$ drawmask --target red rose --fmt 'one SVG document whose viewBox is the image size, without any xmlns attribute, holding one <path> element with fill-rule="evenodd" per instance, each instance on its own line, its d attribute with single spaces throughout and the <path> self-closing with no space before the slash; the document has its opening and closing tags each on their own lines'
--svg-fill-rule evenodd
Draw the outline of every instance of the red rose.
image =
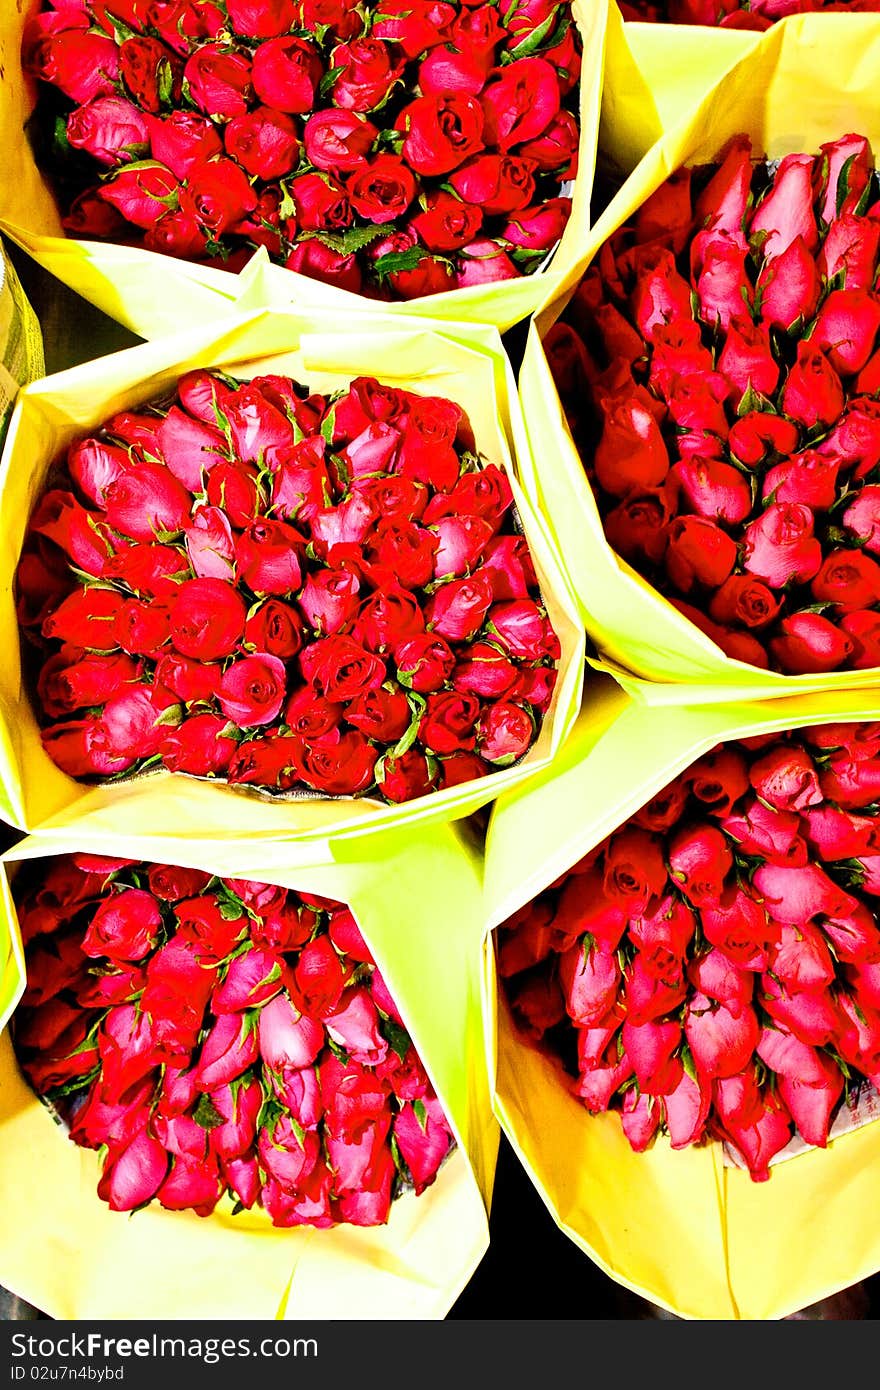
<svg viewBox="0 0 880 1390">
<path fill-rule="evenodd" d="M 326 795 L 356 795 L 368 789 L 373 782 L 378 750 L 359 731 L 351 731 L 341 735 L 337 729 L 307 744 L 296 740 L 296 770 L 299 777 L 307 786 Z"/>
<path fill-rule="evenodd" d="M 183 76 L 190 98 L 199 110 L 214 120 L 224 121 L 246 113 L 252 91 L 252 60 L 247 50 L 210 43 L 197 47 L 186 62 Z"/>
<path fill-rule="evenodd" d="M 668 527 L 668 545 L 665 556 L 666 571 L 671 581 L 683 592 L 688 593 L 695 584 L 717 587 L 727 581 L 737 557 L 736 543 L 713 522 L 701 517 L 683 516 L 675 519 Z"/>
<path fill-rule="evenodd" d="M 305 633 L 301 617 L 295 609 L 279 600 L 270 598 L 251 609 L 244 626 L 243 647 L 286 659 L 296 655 L 302 647 Z"/>
<path fill-rule="evenodd" d="M 119 68 L 118 48 L 114 39 L 88 30 L 88 19 L 82 29 L 72 27 L 39 34 L 39 17 L 25 31 L 23 46 L 24 67 L 41 80 L 53 84 L 78 105 L 99 97 L 115 95 Z"/>
<path fill-rule="evenodd" d="M 817 350 L 824 351 L 831 366 L 840 374 L 855 373 L 865 366 L 872 352 L 880 323 L 880 303 L 871 290 L 846 289 L 833 291 L 824 299 L 813 327 L 810 342 Z"/>
<path fill-rule="evenodd" d="M 206 118 L 189 111 L 175 110 L 163 116 L 146 118 L 152 156 L 170 170 L 179 181 L 188 179 L 193 168 L 221 154 L 223 147 L 220 135 L 212 122 Z"/>
<path fill-rule="evenodd" d="M 431 631 L 451 642 L 472 641 L 483 625 L 486 614 L 492 602 L 492 592 L 490 579 L 479 570 L 469 579 L 453 580 L 441 586 L 428 601 L 425 611 L 426 628 Z"/>
<path fill-rule="evenodd" d="M 880 247 L 880 224 L 873 218 L 846 213 L 831 222 L 817 258 L 817 267 L 826 283 L 841 274 L 846 290 L 869 290 L 873 284 Z"/>
<path fill-rule="evenodd" d="M 671 839 L 668 855 L 671 875 L 688 901 L 699 908 L 705 903 L 714 904 L 720 899 L 726 876 L 733 865 L 733 857 L 724 835 L 715 827 L 705 824 L 692 826 L 678 831 Z"/>
<path fill-rule="evenodd" d="M 427 696 L 425 711 L 419 725 L 419 738 L 425 747 L 436 753 L 445 755 L 460 751 L 473 751 L 476 744 L 475 726 L 481 710 L 480 702 L 472 695 L 449 692 L 441 692 Z"/>
<path fill-rule="evenodd" d="M 664 482 L 671 462 L 655 416 L 635 397 L 613 403 L 604 410 L 604 427 L 593 461 L 597 479 L 602 487 L 614 496 L 622 497 L 633 488 L 654 488 Z"/>
<path fill-rule="evenodd" d="M 303 544 L 301 535 L 288 524 L 263 518 L 246 526 L 236 542 L 236 568 L 239 579 L 250 587 L 256 594 L 286 596 L 297 591 L 301 584 L 300 554 Z"/>
<path fill-rule="evenodd" d="M 543 58 L 528 57 L 518 59 L 503 69 L 503 75 L 489 85 L 482 94 L 481 101 L 485 115 L 487 141 L 505 151 L 516 145 L 539 136 L 560 110 L 560 93 L 557 73 L 553 66 Z"/>
<path fill-rule="evenodd" d="M 241 37 L 261 39 L 277 37 L 288 33 L 297 25 L 298 7 L 294 0 L 227 0 L 226 7 L 232 29 Z"/>
<path fill-rule="evenodd" d="M 394 59 L 388 45 L 376 38 L 359 38 L 337 45 L 330 53 L 330 71 L 341 69 L 330 90 L 331 100 L 339 108 L 360 113 L 368 112 L 380 106 L 402 74 L 405 63 L 404 59 Z"/>
<path fill-rule="evenodd" d="M 835 549 L 824 561 L 821 568 L 811 581 L 811 588 L 814 598 L 819 602 L 833 604 L 840 614 L 868 608 L 880 601 L 880 565 L 858 549 Z"/>
<path fill-rule="evenodd" d="M 67 139 L 72 147 L 84 150 L 102 163 L 110 166 L 145 156 L 150 146 L 150 133 L 146 118 L 142 112 L 130 102 L 119 96 L 103 96 L 75 109 L 69 116 L 67 126 Z"/>
<path fill-rule="evenodd" d="M 445 96 L 429 96 L 416 98 L 397 117 L 396 128 L 406 133 L 401 153 L 412 169 L 422 176 L 442 175 L 456 168 L 481 148 L 483 137 L 483 112 L 479 102 L 473 97 L 452 93 Z"/>
<path fill-rule="evenodd" d="M 386 571 L 390 580 L 408 589 L 420 588 L 432 581 L 434 569 L 434 559 L 438 544 L 436 536 L 429 530 L 412 522 L 400 521 L 392 518 L 377 525 L 373 544 L 368 553 L 372 564 Z"/>
<path fill-rule="evenodd" d="M 637 279 L 629 301 L 631 311 L 637 326 L 644 337 L 651 341 L 669 323 L 682 319 L 686 322 L 692 318 L 690 285 L 678 272 L 671 252 L 662 247 L 644 249 Z"/>
<path fill-rule="evenodd" d="M 863 135 L 849 134 L 835 141 L 822 144 L 820 148 L 823 158 L 827 163 L 827 175 L 820 215 L 826 223 L 832 223 L 835 216 L 852 212 L 861 200 L 862 195 L 870 181 L 870 145 Z"/>
<path fill-rule="evenodd" d="M 97 907 L 82 939 L 82 949 L 85 955 L 95 958 L 106 957 L 112 961 L 124 962 L 141 960 L 151 952 L 157 943 L 162 921 L 160 910 L 152 894 L 138 889 L 126 889 L 102 900 Z"/>
<path fill-rule="evenodd" d="M 304 677 L 320 695 L 332 702 L 342 702 L 353 699 L 370 689 L 380 686 L 385 677 L 385 664 L 379 656 L 371 653 L 347 636 L 334 635 L 312 643 L 302 654 L 301 667 Z"/>
<path fill-rule="evenodd" d="M 840 628 L 852 642 L 849 664 L 854 669 L 863 669 L 880 665 L 880 614 L 873 611 L 857 611 L 845 615 L 841 620 Z"/>
<path fill-rule="evenodd" d="M 780 669 L 794 673 L 830 671 L 839 668 L 854 650 L 853 638 L 820 614 L 809 612 L 791 614 L 782 619 L 776 636 L 770 640 L 769 648 Z"/>
<path fill-rule="evenodd" d="M 182 64 L 178 56 L 171 51 L 158 39 L 134 33 L 120 44 L 118 57 L 120 74 L 125 86 L 143 110 L 155 114 L 172 98 L 179 99 Z"/>
<path fill-rule="evenodd" d="M 770 341 L 768 327 L 763 324 L 755 324 L 749 319 L 738 316 L 731 321 L 717 364 L 718 371 L 729 381 L 735 392 L 735 398 L 741 396 L 751 389 L 767 396 L 773 396 L 779 379 L 779 366 L 775 359 Z"/>
<path fill-rule="evenodd" d="M 401 690 L 390 691 L 382 687 L 376 687 L 362 693 L 345 708 L 345 719 L 371 740 L 394 744 L 406 732 L 411 720 L 411 711 L 405 695 Z"/>
<path fill-rule="evenodd" d="M 782 254 L 764 264 L 759 274 L 757 285 L 760 298 L 760 316 L 766 327 L 776 327 L 785 331 L 791 329 L 798 321 L 809 322 L 815 313 L 822 287 L 819 269 L 803 238 L 799 234 Z"/>
<path fill-rule="evenodd" d="M 822 561 L 821 545 L 813 534 L 813 515 L 809 508 L 795 503 L 773 504 L 766 508 L 763 514 L 746 528 L 743 565 L 748 572 L 764 580 L 773 588 L 780 588 L 790 581 L 807 582 L 819 571 Z"/>
<path fill-rule="evenodd" d="M 331 109 L 311 113 L 304 127 L 303 141 L 308 160 L 316 168 L 339 176 L 360 168 L 367 162 L 367 158 L 379 133 L 377 127 L 361 115 L 351 111 Z"/>
<path fill-rule="evenodd" d="M 231 583 L 216 578 L 199 578 L 188 581 L 181 585 L 171 607 L 171 634 L 174 645 L 183 655 L 208 661 L 230 655 L 243 636 L 247 609 L 241 595 Z"/>
<path fill-rule="evenodd" d="M 796 363 L 791 367 L 783 389 L 781 403 L 784 414 L 808 428 L 812 428 L 818 424 L 832 425 L 841 414 L 844 404 L 844 392 L 838 375 L 828 358 L 811 340 L 801 340 L 798 344 Z"/>
<path fill-rule="evenodd" d="M 123 654 L 107 656 L 87 653 L 79 659 L 72 660 L 62 652 L 47 661 L 40 672 L 37 689 L 41 707 L 51 719 L 61 718 L 77 710 L 104 704 L 110 696 L 122 686 L 136 682 L 142 674 L 142 664 Z"/>
<path fill-rule="evenodd" d="M 269 107 L 289 113 L 305 113 L 313 110 L 317 86 L 323 74 L 322 60 L 314 44 L 308 40 L 290 35 L 274 38 L 257 46 L 253 57 L 252 78 L 254 90 L 259 100 Z"/>
<path fill-rule="evenodd" d="M 800 503 L 814 510 L 829 510 L 837 498 L 837 475 L 841 460 L 808 449 L 769 469 L 764 478 L 762 496 L 780 503 L 791 502 Z"/>
<path fill-rule="evenodd" d="M 751 1058 L 760 1037 L 760 1025 L 753 1009 L 747 1005 L 736 1012 L 723 1004 L 717 1006 L 705 995 L 698 992 L 689 997 L 684 1020 L 684 1030 L 698 1075 L 707 1078 L 733 1077 L 743 1070 Z"/>
<path fill-rule="evenodd" d="M 709 608 L 710 617 L 723 625 L 739 624 L 750 629 L 760 629 L 765 627 L 777 617 L 780 609 L 780 602 L 765 584 L 746 575 L 730 575 L 713 596 Z"/>
<path fill-rule="evenodd" d="M 479 750 L 483 758 L 497 766 L 507 766 L 515 762 L 525 754 L 535 738 L 535 726 L 532 716 L 523 706 L 510 701 L 499 701 L 488 708 L 481 716 L 478 729 Z"/>
<path fill-rule="evenodd" d="M 764 234 L 760 244 L 764 259 L 772 259 L 782 254 L 799 235 L 809 250 L 814 250 L 818 243 L 818 232 L 813 205 L 812 179 L 815 162 L 814 156 L 800 153 L 783 155 L 770 186 L 751 215 L 748 226 L 749 235 L 753 240 L 758 232 Z"/>
<path fill-rule="evenodd" d="M 406 638 L 394 649 L 394 659 L 397 665 L 397 678 L 402 685 L 421 693 L 439 690 L 451 676 L 455 665 L 455 655 L 445 640 L 427 633 Z"/>
<path fill-rule="evenodd" d="M 478 232 L 482 224 L 483 210 L 447 192 L 438 189 L 427 194 L 424 209 L 413 218 L 410 225 L 422 244 L 432 251 L 449 252 L 458 250 L 470 243 Z"/>
<path fill-rule="evenodd" d="M 41 626 L 42 636 L 94 651 L 109 651 L 117 647 L 115 624 L 124 603 L 122 596 L 113 590 L 100 588 L 88 588 L 76 591 L 65 598 L 56 609 L 44 618 Z"/>
<path fill-rule="evenodd" d="M 456 8 L 442 0 L 389 0 L 374 23 L 371 31 L 377 38 L 398 44 L 409 59 L 419 58 L 429 49 L 448 40 L 450 36 L 450 27 L 456 18 Z"/>
<path fill-rule="evenodd" d="M 271 723 L 279 714 L 284 701 L 286 686 L 286 667 L 279 657 L 261 653 L 237 659 L 226 669 L 218 687 L 217 698 L 223 712 L 241 728 Z"/>
<path fill-rule="evenodd" d="M 714 330 L 717 324 L 724 333 L 728 331 L 732 318 L 741 318 L 744 306 L 750 306 L 753 292 L 745 267 L 748 248 L 741 234 L 708 230 L 694 237 L 691 249 L 692 274 L 695 278 L 695 290 L 699 303 L 699 317 Z M 690 225 L 690 208 L 688 203 L 688 225 Z"/>
<path fill-rule="evenodd" d="M 380 154 L 348 175 L 346 182 L 346 191 L 351 205 L 357 214 L 371 223 L 378 224 L 394 221 L 403 216 L 416 195 L 416 182 L 402 159 L 390 154 Z"/>
</svg>

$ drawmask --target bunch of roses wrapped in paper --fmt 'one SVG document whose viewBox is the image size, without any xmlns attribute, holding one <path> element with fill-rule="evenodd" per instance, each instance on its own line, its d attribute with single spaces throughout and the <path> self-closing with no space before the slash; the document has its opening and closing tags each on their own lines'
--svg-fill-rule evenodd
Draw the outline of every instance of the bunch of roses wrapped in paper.
<svg viewBox="0 0 880 1390">
<path fill-rule="evenodd" d="M 640 1153 L 662 1132 L 676 1149 L 714 1138 L 734 1146 L 757 1181 L 768 1178 L 770 1160 L 798 1133 L 809 1145 L 824 1146 L 837 1108 L 862 1083 L 880 1084 L 880 935 L 874 906 L 880 893 L 880 723 L 831 724 L 753 737 L 719 746 L 693 764 L 602 843 L 500 928 L 496 938 L 499 975 L 523 1036 L 563 1061 L 572 1091 L 592 1113 L 616 1110 L 632 1148 Z"/>
<path fill-rule="evenodd" d="M 457 404 L 360 379 L 330 397 L 310 394 L 286 377 L 261 375 L 243 383 L 203 369 L 182 376 L 170 398 L 115 415 L 102 429 L 71 444 L 35 508 L 17 569 L 17 613 L 36 671 L 35 690 L 44 747 L 57 765 L 74 778 L 109 779 L 159 767 L 272 792 L 362 795 L 394 803 L 474 779 L 519 760 L 534 742 L 554 687 L 559 644 L 543 606 L 526 539 L 519 533 L 507 474 L 478 457 L 468 420 Z"/>
<path fill-rule="evenodd" d="M 29 21 L 24 37 L 23 68 L 41 81 L 36 123 L 38 155 L 61 200 L 65 226 L 71 234 L 128 242 L 184 258 L 238 267 L 255 247 L 265 246 L 273 260 L 303 274 L 376 298 L 403 299 L 529 274 L 540 266 L 561 235 L 572 208 L 564 186 L 577 173 L 577 99 L 582 48 L 568 1 L 534 0 L 508 7 L 441 0 L 240 0 L 120 0 L 111 7 L 95 0 L 73 5 L 54 0 Z"/>
<path fill-rule="evenodd" d="M 26 948 L 27 990 L 12 1023 L 15 1050 L 28 1082 L 69 1126 L 70 1139 L 89 1149 L 106 1149 L 98 1192 L 114 1211 L 134 1210 L 154 1199 L 169 1210 L 190 1208 L 207 1217 L 222 1199 L 233 1198 L 237 1209 L 262 1207 L 276 1226 L 385 1223 L 392 1200 L 404 1190 L 425 1191 L 455 1141 L 402 1019 L 349 909 L 342 903 L 256 882 L 219 878 L 195 869 L 76 854 L 56 859 L 47 872 L 22 869 L 13 887 Z"/>
<path fill-rule="evenodd" d="M 819 11 L 824 12 L 855 13 L 874 12 L 880 9 L 880 0 L 621 0 L 620 10 L 627 21 L 686 24 L 763 31 L 787 15 Z"/>
<path fill-rule="evenodd" d="M 855 133 L 821 146 L 819 154 L 789 153 L 777 162 L 755 161 L 747 137 L 734 138 L 719 166 L 678 169 L 602 247 L 562 318 L 549 332 L 545 345 L 571 429 L 590 480 L 610 546 L 734 659 L 789 674 L 880 666 L 880 353 L 877 349 L 880 301 L 874 287 L 880 244 L 880 203 L 869 143 Z"/>
</svg>

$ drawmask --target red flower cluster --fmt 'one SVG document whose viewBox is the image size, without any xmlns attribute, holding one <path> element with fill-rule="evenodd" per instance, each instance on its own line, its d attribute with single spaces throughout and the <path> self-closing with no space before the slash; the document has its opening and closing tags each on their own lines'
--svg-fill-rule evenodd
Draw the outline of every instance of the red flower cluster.
<svg viewBox="0 0 880 1390">
<path fill-rule="evenodd" d="M 633 1150 L 643 1151 L 662 1130 L 677 1149 L 710 1138 L 726 1141 L 742 1154 L 754 1180 L 767 1179 L 769 1160 L 789 1143 L 795 1126 L 806 1143 L 822 1147 L 844 1091 L 864 1078 L 880 1086 L 880 931 L 872 903 L 880 893 L 880 723 L 832 724 L 726 743 L 698 760 L 576 866 L 500 928 L 497 939 L 498 968 L 515 1016 L 528 1038 L 564 1057 L 578 1078 L 570 1084 L 592 1114 L 616 1109 Z"/>
<path fill-rule="evenodd" d="M 75 235 L 125 241 L 190 260 L 238 266 L 256 246 L 265 246 L 272 260 L 302 274 L 381 299 L 404 299 L 529 274 L 540 266 L 561 235 L 572 207 L 561 186 L 576 174 L 578 135 L 576 109 L 582 46 L 567 3 L 527 0 L 509 8 L 464 0 L 116 0 L 111 12 L 98 0 L 53 0 L 26 25 L 22 65 L 42 83 L 37 127 L 49 131 L 43 162 L 58 191 L 67 230 Z"/>
<path fill-rule="evenodd" d="M 76 440 L 33 513 L 17 572 L 18 619 L 40 662 L 36 690 L 44 747 L 57 765 L 74 778 L 111 778 L 159 767 L 278 792 L 307 789 L 322 795 L 371 795 L 395 803 L 484 775 L 521 758 L 533 742 L 552 695 L 560 646 L 543 607 L 526 540 L 517 532 L 510 485 L 502 468 L 481 464 L 468 421 L 458 404 L 359 379 L 332 397 L 308 394 L 287 377 L 259 376 L 244 384 L 204 369 L 181 377 L 172 399 L 115 415 L 95 435 Z"/>
<path fill-rule="evenodd" d="M 545 346 L 612 547 L 732 658 L 789 674 L 880 666 L 880 350 L 880 299 L 874 286 L 880 247 L 880 210 L 869 143 L 857 134 L 823 145 L 819 155 L 791 153 L 776 163 L 752 162 L 748 138 L 734 138 L 720 167 L 678 169 L 605 244 Z"/>
<path fill-rule="evenodd" d="M 813 12 L 863 13 L 880 11 L 880 0 L 620 0 L 619 6 L 625 20 L 632 21 L 687 24 L 764 31 L 786 15 Z"/>
<path fill-rule="evenodd" d="M 226 879 L 182 867 L 76 854 L 21 872 L 13 887 L 26 948 L 27 990 L 11 1024 L 16 1053 L 27 1080 L 69 1124 L 70 1137 L 82 1147 L 107 1150 L 97 1193 L 115 1211 L 135 1210 L 155 1198 L 166 1210 L 191 1209 L 206 1217 L 227 1194 L 242 1208 L 262 1207 L 277 1227 L 384 1224 L 392 1201 L 403 1189 L 421 1193 L 432 1183 L 454 1140 L 434 1090 L 350 910 L 342 903 L 256 882 Z"/>
</svg>

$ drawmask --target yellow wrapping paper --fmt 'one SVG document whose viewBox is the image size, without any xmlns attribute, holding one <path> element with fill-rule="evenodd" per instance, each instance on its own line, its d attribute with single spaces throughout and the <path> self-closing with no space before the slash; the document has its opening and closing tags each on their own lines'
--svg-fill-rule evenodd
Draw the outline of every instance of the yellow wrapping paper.
<svg viewBox="0 0 880 1390">
<path fill-rule="evenodd" d="M 724 1165 L 720 1143 L 674 1151 L 662 1136 L 644 1154 L 634 1154 L 615 1114 L 593 1116 L 565 1089 L 559 1068 L 519 1037 L 496 981 L 491 930 L 562 874 L 703 753 L 723 740 L 828 721 L 877 719 L 878 703 L 872 692 L 840 692 L 776 702 L 650 709 L 633 701 L 611 681 L 598 680 L 572 735 L 552 767 L 497 801 L 489 824 L 485 873 L 487 935 L 484 947 L 484 1010 L 496 1115 L 558 1226 L 614 1280 L 681 1317 L 701 1319 L 779 1319 L 880 1269 L 880 1216 L 874 1194 L 880 1155 L 880 1124 L 873 1123 L 833 1141 L 826 1150 L 811 1150 L 772 1165 L 769 1182 L 753 1182 L 746 1171 Z"/>
<path fill-rule="evenodd" d="M 256 253 L 240 275 L 122 246 L 64 238 L 51 193 L 36 167 L 22 129 L 35 100 L 32 82 L 23 76 L 19 57 L 24 17 L 18 6 L 6 5 L 0 13 L 0 59 L 7 69 L 0 91 L 0 136 L 8 136 L 26 168 L 26 180 L 2 193 L 0 227 L 42 265 L 95 305 L 143 337 L 154 337 L 173 330 L 182 322 L 204 322 L 224 316 L 258 273 L 263 287 L 263 303 L 345 315 L 373 301 L 270 264 L 264 253 Z M 427 314 L 444 320 L 488 322 L 503 330 L 528 317 L 540 301 L 563 280 L 576 256 L 587 225 L 597 148 L 609 0 L 573 0 L 573 14 L 582 38 L 584 54 L 580 85 L 579 173 L 575 183 L 571 219 L 547 270 L 520 279 L 392 303 L 382 308 L 404 317 Z"/>
<path fill-rule="evenodd" d="M 479 452 L 508 471 L 551 621 L 562 643 L 557 686 L 537 740 L 520 764 L 396 807 L 370 799 L 268 800 L 232 790 L 219 782 L 200 786 L 206 808 L 221 797 L 230 840 L 242 835 L 288 838 L 372 832 L 406 823 L 451 820 L 468 815 L 553 756 L 578 713 L 584 670 L 584 635 L 568 585 L 542 523 L 517 485 L 513 452 L 524 436 L 510 369 L 496 329 L 389 319 L 261 310 L 104 357 L 32 384 L 20 393 L 0 464 L 0 642 L 7 657 L 0 672 L 0 791 L 10 820 L 21 829 L 65 825 L 71 816 L 87 816 L 112 828 L 117 805 L 131 794 L 131 782 L 89 788 L 59 771 L 42 748 L 37 721 L 23 685 L 13 589 L 15 569 L 29 515 L 42 488 L 49 465 L 70 440 L 124 407 L 131 408 L 159 394 L 192 367 L 219 367 L 243 378 L 268 371 L 288 374 L 322 393 L 344 388 L 355 375 L 367 375 L 424 394 L 447 396 L 462 405 L 471 420 Z M 175 788 L 182 774 L 160 773 L 147 779 L 152 798 L 144 803 L 145 829 L 174 837 L 190 834 L 190 822 L 176 811 Z"/>
<path fill-rule="evenodd" d="M 490 1106 L 479 998 L 479 950 L 482 927 L 479 854 L 462 835 L 441 826 L 340 864 L 321 853 L 293 868 L 283 845 L 238 845 L 239 856 L 231 867 L 226 841 L 211 836 L 158 845 L 164 860 L 230 876 L 237 874 L 343 900 L 350 905 L 397 1003 L 458 1142 L 431 1188 L 396 1200 L 386 1226 L 275 1229 L 263 1212 L 216 1212 L 208 1219 L 151 1205 L 129 1217 L 112 1211 L 98 1198 L 99 1155 L 76 1147 L 57 1126 L 18 1072 L 8 1030 L 0 1038 L 0 1187 L 16 1199 L 7 1205 L 0 1237 L 0 1283 L 57 1319 L 334 1319 L 443 1319 L 488 1247 L 488 1219 L 499 1134 Z M 0 922 L 17 938 L 17 924 L 8 885 L 20 860 L 76 851 L 108 852 L 110 843 L 74 828 L 66 835 L 43 835 L 20 842 L 0 863 Z M 119 819 L 112 853 L 151 860 L 155 846 L 139 836 L 138 807 L 133 802 Z"/>
<path fill-rule="evenodd" d="M 760 38 L 760 32 L 706 26 L 625 21 L 614 3 L 610 6 L 606 50 L 606 63 L 599 137 L 598 168 L 603 172 L 620 176 L 628 175 L 655 140 L 691 113 L 695 105 L 734 63 L 751 51 Z"/>
<path fill-rule="evenodd" d="M 548 519 L 576 591 L 588 632 L 607 661 L 663 688 L 634 687 L 644 698 L 663 701 L 730 700 L 791 696 L 827 689 L 853 689 L 880 684 L 880 669 L 795 676 L 766 671 L 729 658 L 614 552 L 605 540 L 595 500 L 568 429 L 540 340 L 560 315 L 582 275 L 603 243 L 679 165 L 711 162 L 734 133 L 747 132 L 755 150 L 775 159 L 787 151 L 814 150 L 822 143 L 855 130 L 865 134 L 880 157 L 880 110 L 875 99 L 880 73 L 880 16 L 817 14 L 790 18 L 765 32 L 751 50 L 721 78 L 687 118 L 653 145 L 595 224 L 585 241 L 580 261 L 555 299 L 546 301 L 532 325 L 520 375 L 520 396 L 532 450 L 521 462 L 526 488 Z"/>
</svg>

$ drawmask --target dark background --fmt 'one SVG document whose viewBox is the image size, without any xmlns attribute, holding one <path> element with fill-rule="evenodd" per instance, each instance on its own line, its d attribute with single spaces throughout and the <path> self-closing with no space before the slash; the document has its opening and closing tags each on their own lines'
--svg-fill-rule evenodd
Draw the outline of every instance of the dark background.
<svg viewBox="0 0 880 1390">
<path fill-rule="evenodd" d="M 502 1136 L 490 1222 L 490 1246 L 477 1271 L 448 1314 L 449 1319 L 589 1319 L 671 1319 L 671 1315 L 636 1297 L 605 1275 L 557 1226 L 506 1139 Z M 142 341 L 62 285 L 14 247 L 8 252 L 42 326 L 47 374 Z M 880 1316 L 880 1274 L 802 1315 L 810 1320 L 874 1319 Z M 0 1288 L 0 1319 L 35 1317 L 35 1311 Z M 516 369 L 520 361 L 526 329 L 522 324 L 505 336 L 505 345 Z M 0 852 L 21 837 L 0 821 Z"/>
</svg>

